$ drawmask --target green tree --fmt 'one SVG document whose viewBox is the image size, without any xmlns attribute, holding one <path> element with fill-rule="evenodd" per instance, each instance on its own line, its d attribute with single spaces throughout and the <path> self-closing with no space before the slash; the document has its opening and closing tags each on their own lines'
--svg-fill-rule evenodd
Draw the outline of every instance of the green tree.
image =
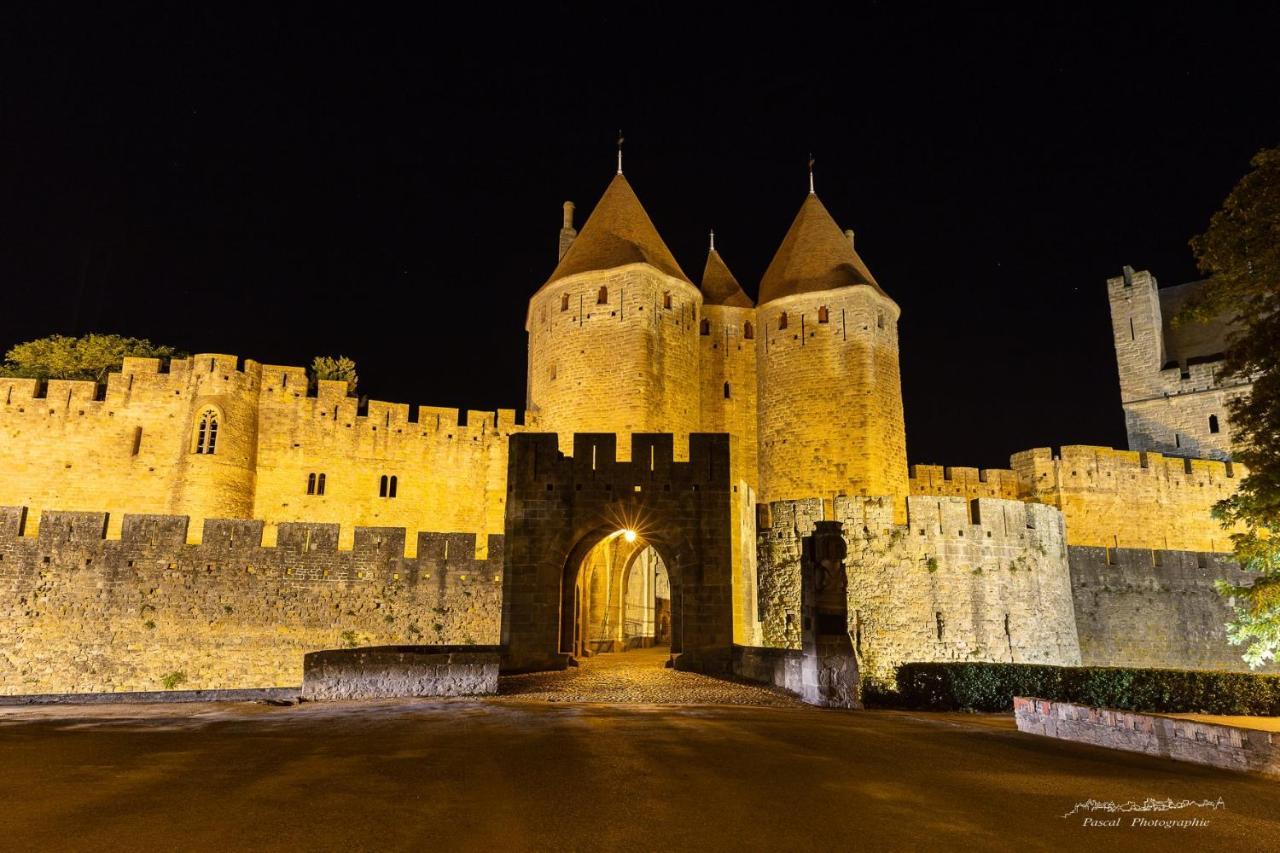
<svg viewBox="0 0 1280 853">
<path fill-rule="evenodd" d="M 347 392 L 349 396 L 354 395 L 359 381 L 355 361 L 345 356 L 340 355 L 336 357 L 326 356 L 316 356 L 312 361 L 310 373 L 310 381 L 313 387 L 320 380 L 346 381 L 347 385 Z"/>
<path fill-rule="evenodd" d="M 121 369 L 124 357 L 172 358 L 176 353 L 172 347 L 155 345 L 148 340 L 107 334 L 88 334 L 81 337 L 57 335 L 17 344 L 6 353 L 5 361 L 0 366 L 0 376 L 43 379 L 74 379 L 104 382 L 109 372 Z"/>
<path fill-rule="evenodd" d="M 1201 270 L 1209 276 L 1207 285 L 1180 319 L 1195 320 L 1225 314 L 1234 317 L 1235 329 L 1230 338 L 1222 376 L 1253 380 L 1252 392 L 1229 403 L 1233 437 L 1233 458 L 1250 469 L 1235 495 L 1216 504 L 1214 514 L 1232 533 L 1234 555 L 1241 566 L 1257 576 L 1249 586 L 1218 581 L 1220 593 L 1233 597 L 1235 618 L 1226 626 L 1230 643 L 1246 646 L 1243 658 L 1254 669 L 1275 658 L 1280 651 L 1280 147 L 1261 150 L 1251 161 L 1254 168 L 1234 188 L 1203 234 L 1192 239 L 1191 245 Z"/>
</svg>

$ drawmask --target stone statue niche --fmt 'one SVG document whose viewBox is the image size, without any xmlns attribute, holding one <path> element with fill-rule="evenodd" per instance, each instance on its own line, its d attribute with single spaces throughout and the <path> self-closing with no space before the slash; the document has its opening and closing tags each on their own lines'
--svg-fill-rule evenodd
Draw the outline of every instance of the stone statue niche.
<svg viewBox="0 0 1280 853">
<path fill-rule="evenodd" d="M 819 521 L 811 535 L 803 539 L 801 573 L 802 651 L 802 696 L 807 703 L 828 707 L 861 708 L 858 666 L 848 627 L 847 581 L 844 562 L 847 552 L 840 522 Z"/>
</svg>

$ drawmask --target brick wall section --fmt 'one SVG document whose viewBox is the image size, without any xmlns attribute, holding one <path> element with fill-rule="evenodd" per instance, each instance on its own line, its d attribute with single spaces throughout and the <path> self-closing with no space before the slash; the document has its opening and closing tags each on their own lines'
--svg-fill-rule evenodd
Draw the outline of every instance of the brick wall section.
<svg viewBox="0 0 1280 853">
<path fill-rule="evenodd" d="M 1242 647 L 1228 645 L 1224 625 L 1233 616 L 1228 600 L 1218 594 L 1213 583 L 1220 578 L 1238 584 L 1251 582 L 1255 576 L 1243 571 L 1225 554 L 1139 549 L 1113 549 L 1073 546 L 1068 549 L 1076 623 L 1079 631 L 1082 662 L 1087 665 L 1250 671 L 1241 658 Z M 1280 667 L 1271 664 L 1264 671 L 1280 671 Z"/>
<path fill-rule="evenodd" d="M 913 496 L 907 500 L 907 525 L 895 525 L 892 503 L 884 498 L 836 498 L 834 518 L 842 522 L 849 551 L 846 566 L 849 588 L 850 628 L 863 677 L 887 682 L 898 664 L 907 661 L 1005 661 L 1075 665 L 1080 661 L 1061 513 L 1047 506 L 1008 500 Z M 823 515 L 821 499 L 775 502 L 768 507 L 769 524 L 760 526 L 758 552 L 763 635 L 766 646 L 799 647 L 799 579 L 800 541 Z"/>
<path fill-rule="evenodd" d="M 206 519 L 200 545 L 187 544 L 187 517 L 126 515 L 119 540 L 103 538 L 109 520 L 103 512 L 45 512 L 37 536 L 22 535 L 26 513 L 22 508 L 0 508 L 0 691 L 5 694 L 156 690 L 167 673 L 185 673 L 184 690 L 300 685 L 304 653 L 347 644 L 496 643 L 500 623 L 502 538 L 490 537 L 488 560 L 474 558 L 474 535 L 418 533 L 417 558 L 406 558 L 404 528 L 357 528 L 352 551 L 339 550 L 336 524 L 281 524 L 276 547 L 262 547 L 263 521 Z"/>
<path fill-rule="evenodd" d="M 539 416 L 542 429 L 558 433 L 564 446 L 570 446 L 574 432 L 609 432 L 619 434 L 624 456 L 630 449 L 627 438 L 631 433 L 673 432 L 677 437 L 678 453 L 683 460 L 689 434 L 700 430 L 699 327 L 701 293 L 689 283 L 667 275 L 646 264 L 632 264 L 600 272 L 588 272 L 559 279 L 542 288 L 529 303 L 526 326 L 529 336 L 528 377 L 528 409 Z M 598 303 L 601 288 L 605 289 L 606 303 Z"/>
<path fill-rule="evenodd" d="M 1125 412 L 1129 447 L 1133 450 L 1149 450 L 1226 460 L 1231 456 L 1231 430 L 1227 404 L 1232 398 L 1249 392 L 1250 383 L 1224 382 L 1218 376 L 1222 365 L 1217 361 L 1169 365 L 1164 338 L 1164 323 L 1156 279 L 1149 271 L 1131 272 L 1107 281 L 1122 400 Z M 1219 432 L 1213 433 L 1210 428 L 1210 415 L 1218 418 Z"/>
<path fill-rule="evenodd" d="M 1012 459 L 1023 498 L 1057 507 L 1065 515 L 1069 545 L 1224 552 L 1230 550 L 1229 536 L 1210 515 L 1215 502 L 1232 495 L 1247 471 L 1238 465 L 1211 460 L 1168 457 L 1152 452 L 1144 453 L 1089 446 L 1065 446 L 1056 454 L 1046 447 L 1015 454 Z"/>
<path fill-rule="evenodd" d="M 1019 731 L 1088 744 L 1239 771 L 1249 771 L 1280 778 L 1280 752 L 1273 733 L 1254 729 L 1200 722 L 1172 717 L 1099 708 L 1026 697 L 1014 697 L 1014 714 Z"/>
<path fill-rule="evenodd" d="M 101 400 L 90 382 L 52 381 L 40 398 L 35 380 L 0 379 L 0 505 L 28 505 L 33 531 L 43 510 L 107 511 L 114 538 L 125 512 L 190 515 L 190 535 L 197 543 L 206 518 L 260 518 L 267 523 L 267 543 L 274 540 L 276 524 L 293 521 L 341 524 L 342 547 L 351 548 L 354 526 L 405 526 L 413 549 L 417 530 L 479 531 L 483 549 L 487 533 L 501 533 L 504 508 L 507 436 L 522 429 L 514 411 L 469 412 L 461 419 L 457 410 L 370 401 L 364 414 L 339 382 L 320 382 L 317 397 L 309 396 L 304 368 L 266 365 L 226 355 L 206 354 L 173 361 L 165 373 L 156 359 L 126 359 L 120 373 L 110 374 Z M 196 418 L 208 407 L 220 413 L 216 454 L 193 453 Z M 397 499 L 379 498 L 379 482 L 382 475 L 397 476 Z M 308 475 L 325 474 L 325 495 L 307 495 Z"/>
<path fill-rule="evenodd" d="M 820 496 L 828 500 L 837 495 L 890 495 L 901 498 L 909 492 L 897 336 L 898 306 L 866 285 L 779 298 L 758 309 L 757 360 L 759 375 L 759 408 L 760 500 L 764 502 Z M 826 307 L 828 322 L 819 322 L 819 311 Z M 783 313 L 788 321 L 785 329 L 780 328 Z"/>
</svg>

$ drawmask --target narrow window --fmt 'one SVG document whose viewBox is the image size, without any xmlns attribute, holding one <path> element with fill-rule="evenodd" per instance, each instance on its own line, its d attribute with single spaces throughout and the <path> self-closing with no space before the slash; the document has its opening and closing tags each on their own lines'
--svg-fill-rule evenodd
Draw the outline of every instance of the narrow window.
<svg viewBox="0 0 1280 853">
<path fill-rule="evenodd" d="M 877 317 L 877 328 L 883 330 L 885 327 L 884 320 L 884 316 L 882 312 L 878 312 Z"/>
<path fill-rule="evenodd" d="M 778 330 L 784 330 L 788 328 L 788 317 L 786 312 L 780 314 L 779 319 Z"/>
<path fill-rule="evenodd" d="M 1133 318 L 1129 318 L 1129 326 L 1131 337 L 1131 341 L 1136 339 L 1136 333 Z"/>
<path fill-rule="evenodd" d="M 1218 434 L 1220 431 L 1219 421 L 1217 415 L 1211 415 L 1209 418 L 1209 431 L 1213 434 Z"/>
<path fill-rule="evenodd" d="M 389 487 L 388 498 L 396 498 L 398 481 L 397 476 L 391 475 L 389 483 Z"/>
<path fill-rule="evenodd" d="M 388 478 L 386 475 L 382 475 L 380 479 L 379 492 L 379 497 L 384 498 L 388 496 Z"/>
<path fill-rule="evenodd" d="M 700 331 L 701 335 L 706 336 L 710 335 L 710 320 L 703 318 L 700 323 Z"/>
<path fill-rule="evenodd" d="M 935 615 L 936 633 L 938 641 L 942 641 L 944 636 L 944 620 L 942 612 L 936 612 Z"/>
<path fill-rule="evenodd" d="M 1180 433 L 1175 433 L 1175 448 L 1181 448 Z"/>
<path fill-rule="evenodd" d="M 139 426 L 134 428 L 135 429 L 131 455 L 135 456 L 139 455 L 143 432 L 143 428 Z"/>
<path fill-rule="evenodd" d="M 597 300 L 597 304 L 608 304 L 608 291 L 606 285 L 599 288 Z"/>
<path fill-rule="evenodd" d="M 206 410 L 198 417 L 195 446 L 195 453 L 205 455 L 215 454 L 218 434 L 218 413 L 213 410 Z"/>
<path fill-rule="evenodd" d="M 725 399 L 730 399 L 731 395 L 730 386 L 730 382 L 725 382 L 723 388 L 723 394 Z"/>
<path fill-rule="evenodd" d="M 663 305 L 664 309 L 670 310 L 672 307 L 672 298 L 670 292 L 664 292 L 663 299 Z"/>
<path fill-rule="evenodd" d="M 549 378 L 551 381 L 555 381 L 557 377 L 557 366 L 554 362 L 550 367 Z"/>
<path fill-rule="evenodd" d="M 747 321 L 744 325 L 744 339 L 749 340 L 754 340 L 754 331 L 753 324 Z"/>
<path fill-rule="evenodd" d="M 312 495 L 316 494 L 317 476 L 315 473 L 309 473 L 307 480 L 307 495 Z"/>
<path fill-rule="evenodd" d="M 826 305 L 818 308 L 818 322 L 821 324 L 825 324 L 829 322 L 829 311 Z"/>
<path fill-rule="evenodd" d="M 317 485 L 316 494 L 322 496 L 325 494 L 326 476 L 324 473 L 319 473 L 317 480 Z"/>
</svg>

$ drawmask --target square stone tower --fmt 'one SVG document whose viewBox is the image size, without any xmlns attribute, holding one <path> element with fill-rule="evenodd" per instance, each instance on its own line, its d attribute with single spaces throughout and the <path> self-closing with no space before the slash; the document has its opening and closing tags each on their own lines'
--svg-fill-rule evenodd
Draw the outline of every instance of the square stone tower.
<svg viewBox="0 0 1280 853">
<path fill-rule="evenodd" d="M 1227 405 L 1233 398 L 1248 393 L 1252 384 L 1236 380 L 1224 381 L 1219 376 L 1232 324 L 1227 316 L 1200 323 L 1175 323 L 1176 316 L 1204 282 L 1193 282 L 1161 290 L 1150 271 L 1135 271 L 1126 265 L 1121 276 L 1109 279 L 1107 283 L 1121 391 L 1130 450 L 1155 451 L 1171 455 L 1229 460 L 1231 456 L 1231 432 Z"/>
</svg>

